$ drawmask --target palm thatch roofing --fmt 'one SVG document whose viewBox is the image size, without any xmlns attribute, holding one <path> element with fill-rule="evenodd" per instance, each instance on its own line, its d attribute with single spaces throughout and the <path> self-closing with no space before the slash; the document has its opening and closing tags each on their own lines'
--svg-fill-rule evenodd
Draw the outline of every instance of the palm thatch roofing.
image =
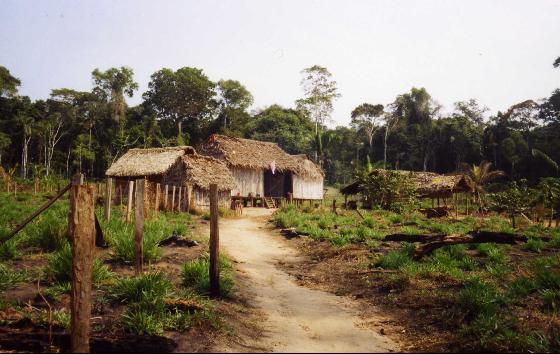
<svg viewBox="0 0 560 354">
<path fill-rule="evenodd" d="M 396 172 L 409 175 L 415 184 L 416 186 L 416 191 L 421 198 L 447 197 L 454 193 L 465 192 L 471 190 L 464 174 L 443 175 L 431 172 L 421 172 L 413 171 L 397 170 Z M 360 189 L 360 181 L 356 181 L 340 189 L 341 193 L 347 195 L 354 195 L 359 193 Z M 387 170 L 380 169 L 376 169 L 371 172 L 371 174 L 382 173 Z"/>
<path fill-rule="evenodd" d="M 181 159 L 185 172 L 185 182 L 197 186 L 202 189 L 209 189 L 210 184 L 214 183 L 218 185 L 218 190 L 222 191 L 234 189 L 235 183 L 233 176 L 225 163 L 212 157 L 195 154 L 188 154 L 181 157 Z"/>
<path fill-rule="evenodd" d="M 234 167 L 250 169 L 258 169 L 267 170 L 271 169 L 271 163 L 274 162 L 276 170 L 280 172 L 291 172 L 301 177 L 315 179 L 322 179 L 324 175 L 323 170 L 304 155 L 290 155 L 280 148 L 276 143 L 259 141 L 214 134 L 208 139 L 207 143 L 202 146 L 200 153 L 206 155 L 225 161 L 229 167 Z"/>
<path fill-rule="evenodd" d="M 179 146 L 177 147 L 155 148 L 144 149 L 136 148 L 128 151 L 115 162 L 110 167 L 106 172 L 106 175 L 112 177 L 131 177 L 152 176 L 163 175 L 176 163 L 179 158 L 187 153 L 194 153 L 194 148 L 187 146 Z"/>
</svg>

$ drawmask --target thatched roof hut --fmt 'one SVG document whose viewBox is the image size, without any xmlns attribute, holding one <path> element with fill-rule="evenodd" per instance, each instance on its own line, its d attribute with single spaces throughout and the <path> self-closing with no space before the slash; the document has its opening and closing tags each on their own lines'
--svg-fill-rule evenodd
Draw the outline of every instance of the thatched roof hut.
<svg viewBox="0 0 560 354">
<path fill-rule="evenodd" d="M 129 150 L 114 163 L 110 167 L 105 174 L 110 177 L 119 177 L 124 178 L 156 176 L 165 174 L 177 161 L 180 157 L 185 155 L 187 152 L 194 153 L 194 148 L 187 146 L 180 146 L 176 147 L 154 148 L 143 149 L 137 148 Z"/>
<path fill-rule="evenodd" d="M 191 185 L 200 189 L 209 190 L 210 184 L 216 183 L 220 191 L 229 191 L 234 187 L 235 183 L 232 175 L 224 162 L 211 157 L 194 153 L 192 154 L 187 154 L 181 157 L 179 162 L 170 169 L 164 177 L 163 183 L 168 183 L 182 186 Z"/>
<path fill-rule="evenodd" d="M 416 185 L 416 191 L 421 198 L 451 197 L 455 193 L 459 193 L 469 191 L 470 189 L 465 176 L 461 174 L 443 175 L 431 172 L 421 172 L 413 171 L 397 170 L 397 172 L 409 175 Z M 360 188 L 359 181 L 356 181 L 340 189 L 343 195 L 354 195 L 359 193 Z M 371 172 L 373 174 L 378 173 L 382 173 L 386 170 L 380 169 L 376 169 Z"/>
<path fill-rule="evenodd" d="M 258 141 L 215 134 L 199 149 L 201 154 L 211 156 L 225 162 L 232 173 L 236 182 L 233 194 L 242 196 L 257 195 L 268 197 L 286 197 L 288 193 L 292 193 L 293 197 L 297 199 L 322 199 L 324 174 L 321 168 L 304 155 L 290 155 L 283 150 L 275 143 Z"/>
</svg>

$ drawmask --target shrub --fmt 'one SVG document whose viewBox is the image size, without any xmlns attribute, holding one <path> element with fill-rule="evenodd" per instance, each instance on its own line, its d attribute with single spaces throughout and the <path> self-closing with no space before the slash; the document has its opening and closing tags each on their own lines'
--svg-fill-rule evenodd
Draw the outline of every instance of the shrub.
<svg viewBox="0 0 560 354">
<path fill-rule="evenodd" d="M 122 326 L 129 332 L 138 335 L 145 335 L 152 336 L 161 335 L 164 329 L 163 322 L 158 314 L 146 310 L 134 308 L 130 308 L 122 315 Z"/>
<path fill-rule="evenodd" d="M 164 298 L 173 294 L 173 284 L 167 279 L 163 273 L 159 272 L 150 272 L 137 277 L 125 278 L 119 279 L 115 284 L 108 289 L 108 298 L 124 303 L 151 303 L 162 302 Z"/>
<path fill-rule="evenodd" d="M 62 249 L 49 255 L 47 261 L 47 265 L 45 268 L 45 273 L 47 277 L 57 283 L 62 283 L 71 281 L 72 261 L 72 253 L 70 245 L 67 243 Z M 96 285 L 103 281 L 112 277 L 112 271 L 98 259 L 94 259 L 92 271 L 92 279 L 94 284 Z"/>
<path fill-rule="evenodd" d="M 544 249 L 546 244 L 545 243 L 542 239 L 538 238 L 531 237 L 524 243 L 522 247 L 527 250 L 534 252 L 539 253 Z"/>
<path fill-rule="evenodd" d="M 209 256 L 205 255 L 195 260 L 185 263 L 182 270 L 183 285 L 194 290 L 201 295 L 210 295 L 209 262 Z M 219 261 L 220 271 L 220 292 L 221 296 L 228 296 L 233 288 L 233 279 L 231 273 L 231 266 L 225 257 L 220 257 Z"/>
</svg>

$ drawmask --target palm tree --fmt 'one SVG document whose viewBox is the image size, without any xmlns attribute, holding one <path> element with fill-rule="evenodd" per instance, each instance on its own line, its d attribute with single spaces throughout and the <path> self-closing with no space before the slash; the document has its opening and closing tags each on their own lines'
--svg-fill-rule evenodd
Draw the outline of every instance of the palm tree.
<svg viewBox="0 0 560 354">
<path fill-rule="evenodd" d="M 471 190 L 471 193 L 474 194 L 476 202 L 478 203 L 480 211 L 483 209 L 484 203 L 483 197 L 486 192 L 484 186 L 494 179 L 504 176 L 505 172 L 498 170 L 491 170 L 492 163 L 488 161 L 482 161 L 478 166 L 473 164 L 472 167 L 467 165 L 466 180 Z"/>
</svg>

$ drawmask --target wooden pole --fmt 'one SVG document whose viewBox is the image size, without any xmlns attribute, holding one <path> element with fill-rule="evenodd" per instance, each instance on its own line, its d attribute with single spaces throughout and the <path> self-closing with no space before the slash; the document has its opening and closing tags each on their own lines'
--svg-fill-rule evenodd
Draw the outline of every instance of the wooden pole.
<svg viewBox="0 0 560 354">
<path fill-rule="evenodd" d="M 212 297 L 218 297 L 220 293 L 219 282 L 219 236 L 218 213 L 218 191 L 217 184 L 211 184 L 210 187 L 210 265 L 209 269 L 210 283 L 210 293 Z"/>
<path fill-rule="evenodd" d="M 163 199 L 164 205 L 164 210 L 168 211 L 168 204 L 169 194 L 168 196 L 169 190 L 169 186 L 167 185 L 165 185 L 164 192 L 164 201 Z"/>
<path fill-rule="evenodd" d="M 160 197 L 161 187 L 160 183 L 157 183 L 156 186 L 155 201 L 155 205 L 154 214 L 156 218 L 157 218 L 160 206 Z"/>
<path fill-rule="evenodd" d="M 178 187 L 178 196 L 177 211 L 180 212 L 182 211 L 182 192 L 183 188 L 182 187 Z"/>
<path fill-rule="evenodd" d="M 108 177 L 110 178 L 107 178 L 105 193 L 105 207 L 104 212 L 105 220 L 108 221 L 110 220 L 111 211 L 112 193 L 112 178 Z"/>
<path fill-rule="evenodd" d="M 190 212 L 191 208 L 192 190 L 192 185 L 188 184 L 186 188 L 186 203 L 185 208 L 186 212 Z"/>
<path fill-rule="evenodd" d="M 143 237 L 144 215 L 144 199 L 145 179 L 136 179 L 135 212 L 135 254 L 136 264 L 135 273 L 137 276 L 142 274 L 143 270 Z"/>
<path fill-rule="evenodd" d="M 337 214 L 336 207 L 336 199 L 333 199 L 332 208 L 333 213 Z"/>
<path fill-rule="evenodd" d="M 130 222 L 132 209 L 133 199 L 134 181 L 129 181 L 128 194 L 127 206 L 126 219 L 127 222 Z"/>
<path fill-rule="evenodd" d="M 172 212 L 175 211 L 175 198 L 176 186 L 173 186 L 172 189 L 172 195 L 171 206 L 171 210 Z"/>
<path fill-rule="evenodd" d="M 93 186 L 81 185 L 73 185 L 71 191 L 69 226 L 72 249 L 72 270 L 71 293 L 71 352 L 78 353 L 90 353 L 89 343 L 91 311 L 92 283 L 92 270 L 94 257 L 95 243 L 95 192 Z"/>
</svg>

